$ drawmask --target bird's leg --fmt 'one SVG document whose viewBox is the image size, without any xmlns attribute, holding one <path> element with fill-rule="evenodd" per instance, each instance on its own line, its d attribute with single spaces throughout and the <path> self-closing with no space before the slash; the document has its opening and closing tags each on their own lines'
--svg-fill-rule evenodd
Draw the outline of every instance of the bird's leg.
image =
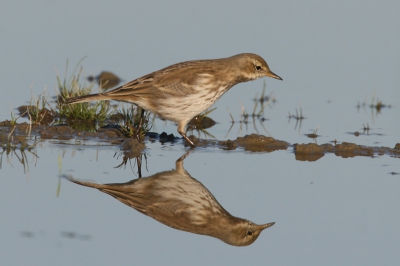
<svg viewBox="0 0 400 266">
<path fill-rule="evenodd" d="M 138 129 L 136 135 L 136 137 L 139 141 L 140 139 L 140 134 L 143 122 L 144 113 L 144 109 L 143 109 L 139 107 L 141 109 L 141 113 L 139 121 L 139 124 L 137 128 Z"/>
<path fill-rule="evenodd" d="M 137 160 L 138 174 L 139 178 L 143 177 L 142 176 L 141 169 L 141 164 L 142 166 L 141 161 L 141 156 L 139 156 L 135 159 Z"/>
<path fill-rule="evenodd" d="M 194 143 L 189 139 L 185 133 L 185 129 L 187 125 L 190 120 L 190 119 L 188 120 L 180 121 L 178 124 L 177 130 L 178 132 L 191 146 L 193 148 L 195 147 Z"/>
<path fill-rule="evenodd" d="M 188 141 L 192 148 L 196 147 L 195 146 L 194 144 L 187 136 L 183 131 L 178 131 L 179 134 L 187 141 Z"/>
</svg>

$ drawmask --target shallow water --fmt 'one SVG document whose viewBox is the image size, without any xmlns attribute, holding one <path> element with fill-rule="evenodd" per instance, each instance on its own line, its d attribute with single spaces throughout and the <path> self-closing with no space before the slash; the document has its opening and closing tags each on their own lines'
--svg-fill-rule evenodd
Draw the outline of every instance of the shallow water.
<svg viewBox="0 0 400 266">
<path fill-rule="evenodd" d="M 23 157 L 17 149 L 16 154 L 2 155 L 2 188 L 1 199 L 2 225 L 9 230 L 2 230 L 3 239 L 8 239 L 7 243 L 3 242 L 11 251 L 23 249 L 33 264 L 55 263 L 76 261 L 90 264 L 115 262 L 117 256 L 120 263 L 152 257 L 152 263 L 162 263 L 166 258 L 175 263 L 184 264 L 194 260 L 212 264 L 216 256 L 223 256 L 228 263 L 249 262 L 244 257 L 250 254 L 254 261 L 264 258 L 277 263 L 289 263 L 297 259 L 317 263 L 326 259 L 339 262 L 337 253 L 348 262 L 379 262 L 383 260 L 389 263 L 397 262 L 396 251 L 400 234 L 397 228 L 400 215 L 397 211 L 400 198 L 398 193 L 399 177 L 389 172 L 400 172 L 398 159 L 387 156 L 344 158 L 329 154 L 315 162 L 296 161 L 291 149 L 268 153 L 246 152 L 241 149 L 225 151 L 215 147 L 195 148 L 184 161 L 184 166 L 190 175 L 201 182 L 231 214 L 259 223 L 276 222 L 274 226 L 265 230 L 251 247 L 244 248 L 234 248 L 216 239 L 175 230 L 161 224 L 126 206 L 109 196 L 94 189 L 80 186 L 65 179 L 62 175 L 70 175 L 79 180 L 90 180 L 97 183 L 123 183 L 137 178 L 137 169 L 134 159 L 128 160 L 127 165 L 115 168 L 123 162 L 123 155 L 116 145 L 97 144 L 93 141 L 85 145 L 58 144 L 45 141 L 38 144 L 32 153 L 25 152 L 25 166 L 17 159 Z M 144 177 L 175 168 L 175 161 L 188 150 L 181 143 L 167 144 L 146 142 L 146 160 L 143 160 L 142 173 Z M 26 259 L 14 254 L 7 263 L 23 264 Z M 170 254 L 187 254 L 171 259 Z M 154 257 L 154 250 L 163 250 Z M 202 255 L 206 252 L 210 255 L 206 259 Z"/>
<path fill-rule="evenodd" d="M 28 3 L 22 8 L 13 3 L 1 18 L 20 26 L 18 31 L 12 26 L 2 35 L 7 37 L 0 64 L 4 91 L 0 107 L 0 122 L 10 118 L 10 110 L 29 101 L 31 81 L 34 96 L 41 93 L 45 84 L 50 96 L 54 96 L 55 75 L 53 65 L 63 74 L 66 57 L 70 59 L 70 70 L 83 55 L 90 54 L 83 64 L 88 74 L 97 74 L 104 70 L 111 70 L 127 81 L 179 61 L 227 56 L 242 52 L 255 52 L 265 57 L 272 70 L 283 78 L 283 83 L 269 78 L 235 86 L 218 101 L 210 117 L 218 123 L 206 131 L 214 137 L 192 132 L 202 140 L 234 140 L 247 134 L 257 133 L 290 143 L 288 149 L 271 152 L 249 152 L 240 147 L 234 150 L 224 150 L 218 144 L 195 148 L 184 161 L 184 169 L 207 188 L 227 211 L 234 215 L 259 224 L 275 222 L 273 226 L 265 230 L 252 245 L 245 247 L 230 246 L 215 238 L 179 231 L 166 226 L 97 190 L 70 182 L 65 176 L 97 183 L 124 183 L 138 177 L 134 158 L 118 168 L 125 157 L 119 146 L 100 139 L 38 140 L 33 150 L 0 150 L 0 256 L 4 265 L 32 265 L 111 264 L 236 265 L 253 264 L 290 265 L 296 264 L 313 265 L 397 265 L 400 260 L 399 202 L 400 170 L 399 158 L 388 154 L 345 158 L 330 152 L 313 162 L 296 160 L 292 144 L 349 142 L 370 147 L 394 147 L 400 140 L 399 106 L 400 102 L 398 54 L 399 33 L 398 4 L 354 4 L 335 2 L 327 4 L 303 3 L 289 7 L 284 2 L 266 5 L 260 3 L 251 7 L 238 5 L 226 11 L 227 4 L 203 11 L 204 6 L 173 5 L 115 6 L 119 12 L 111 13 L 108 4 L 67 4 L 54 11 L 53 7 L 42 5 L 40 10 Z M 175 168 L 175 161 L 188 151 L 181 139 L 167 143 L 146 139 L 141 171 L 143 178 Z M 255 98 L 261 95 L 264 80 L 267 93 L 276 99 L 263 112 L 264 121 L 249 119 L 249 123 L 240 123 L 242 107 L 251 115 Z M 178 135 L 174 123 L 157 120 L 151 131 Z M 305 119 L 297 121 L 289 117 L 301 109 Z M 181 16 L 171 20 L 170 8 L 175 8 Z M 379 110 L 368 105 L 376 104 L 378 100 L 387 105 Z M 158 26 L 142 24 L 150 18 L 159 22 Z M 318 128 L 317 139 L 305 136 Z M 66 23 L 72 13 L 77 15 L 72 25 Z M 99 13 L 107 16 L 103 23 L 99 21 Z M 29 17 L 31 24 L 19 24 Z M 200 11 L 188 15 L 188 10 Z M 236 122 L 231 124 L 231 114 Z"/>
</svg>

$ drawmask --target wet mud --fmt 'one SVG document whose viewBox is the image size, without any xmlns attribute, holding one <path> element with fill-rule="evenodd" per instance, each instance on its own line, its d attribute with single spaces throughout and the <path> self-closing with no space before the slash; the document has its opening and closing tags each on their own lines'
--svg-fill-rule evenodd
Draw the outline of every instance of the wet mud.
<svg viewBox="0 0 400 266">
<path fill-rule="evenodd" d="M 393 148 L 387 147 L 377 147 L 358 145 L 354 143 L 342 142 L 337 142 L 318 145 L 314 143 L 302 144 L 291 144 L 285 141 L 275 139 L 271 137 L 255 134 L 251 134 L 243 137 L 239 137 L 234 140 L 211 140 L 199 139 L 192 135 L 189 138 L 193 141 L 196 146 L 205 148 L 210 147 L 217 147 L 223 150 L 233 150 L 240 149 L 251 152 L 269 152 L 292 149 L 296 159 L 302 161 L 315 161 L 321 158 L 326 154 L 332 153 L 343 158 L 350 158 L 358 156 L 364 156 L 373 157 L 387 155 L 400 159 L 400 143 L 395 144 Z M 5 144 L 11 142 L 15 145 L 26 142 L 28 136 L 37 140 L 55 140 L 64 141 L 68 140 L 83 141 L 97 141 L 121 145 L 121 149 L 125 151 L 124 157 L 131 158 L 139 156 L 145 147 L 143 143 L 144 139 L 138 141 L 125 137 L 120 127 L 107 125 L 92 132 L 81 131 L 73 129 L 65 124 L 47 126 L 43 125 L 31 125 L 27 123 L 14 124 L 9 121 L 4 121 L 0 123 L 0 144 Z M 173 143 L 183 142 L 184 146 L 191 146 L 181 138 L 164 132 L 160 134 L 153 132 L 149 132 L 144 138 L 150 142 Z"/>
<path fill-rule="evenodd" d="M 400 143 L 396 144 L 394 148 L 384 147 L 372 147 L 360 145 L 353 143 L 345 142 L 340 143 L 332 144 L 326 144 L 318 145 L 314 143 L 304 144 L 294 144 L 293 149 L 297 160 L 304 161 L 315 161 L 321 158 L 328 153 L 333 153 L 337 156 L 344 158 L 350 158 L 358 156 L 364 156 L 373 157 L 377 156 L 388 155 L 396 158 L 400 158 Z"/>
</svg>

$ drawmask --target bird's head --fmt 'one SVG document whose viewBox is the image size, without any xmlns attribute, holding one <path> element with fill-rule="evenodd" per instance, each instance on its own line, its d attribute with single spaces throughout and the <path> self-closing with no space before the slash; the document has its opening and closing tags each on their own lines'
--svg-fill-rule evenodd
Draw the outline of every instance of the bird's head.
<svg viewBox="0 0 400 266">
<path fill-rule="evenodd" d="M 261 57 L 255 54 L 247 53 L 236 55 L 231 58 L 237 61 L 237 65 L 240 69 L 242 78 L 246 81 L 254 80 L 260 78 L 265 77 L 269 77 L 274 78 L 279 80 L 283 80 L 283 79 L 271 71 L 266 61 Z"/>
<path fill-rule="evenodd" d="M 263 230 L 275 224 L 274 222 L 260 225 L 258 225 L 246 220 L 242 220 L 242 221 L 235 224 L 230 228 L 230 233 L 225 234 L 225 237 L 220 239 L 228 244 L 236 246 L 246 246 L 252 244 L 256 240 Z"/>
</svg>

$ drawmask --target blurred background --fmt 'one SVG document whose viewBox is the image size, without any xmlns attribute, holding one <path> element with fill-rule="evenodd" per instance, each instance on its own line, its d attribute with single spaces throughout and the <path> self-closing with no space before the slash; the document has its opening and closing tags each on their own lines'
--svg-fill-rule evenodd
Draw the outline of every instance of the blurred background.
<svg viewBox="0 0 400 266">
<path fill-rule="evenodd" d="M 71 70 L 82 58 L 86 57 L 82 63 L 87 76 L 99 74 L 103 70 L 111 71 L 126 82 L 174 63 L 189 60 L 225 57 L 244 52 L 257 53 L 266 59 L 272 70 L 283 78 L 284 82 L 267 80 L 269 90 L 273 90 L 281 100 L 294 107 L 298 107 L 300 101 L 305 107 L 309 103 L 320 105 L 329 99 L 333 104 L 347 100 L 353 104 L 371 98 L 374 90 L 381 101 L 398 105 L 400 97 L 400 54 L 398 50 L 400 20 L 397 13 L 400 4 L 396 1 L 368 1 L 358 2 L 338 1 L 327 3 L 316 1 L 295 2 L 291 1 L 218 1 L 204 1 L 200 3 L 183 1 L 117 1 L 73 1 L 65 2 L 31 1 L 2 2 L 0 12 L 1 30 L 0 70 L 2 74 L 0 116 L 3 120 L 9 116 L 10 106 L 14 109 L 29 99 L 31 87 L 35 94 L 43 93 L 44 87 L 52 96 L 56 89 L 56 72 L 63 78 L 67 59 Z M 249 94 L 249 84 L 241 84 L 229 92 L 229 97 L 222 97 L 223 105 L 234 112 L 240 99 Z M 251 87 L 260 88 L 263 81 L 259 80 Z"/>
</svg>

